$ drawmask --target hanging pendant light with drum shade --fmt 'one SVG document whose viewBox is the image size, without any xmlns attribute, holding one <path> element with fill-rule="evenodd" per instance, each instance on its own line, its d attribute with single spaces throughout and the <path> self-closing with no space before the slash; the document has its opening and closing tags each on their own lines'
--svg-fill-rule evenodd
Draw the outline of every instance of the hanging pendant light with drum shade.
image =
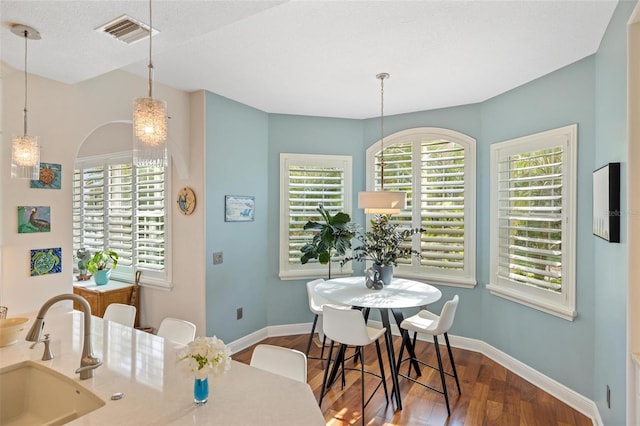
<svg viewBox="0 0 640 426">
<path fill-rule="evenodd" d="M 27 130 L 27 96 L 28 90 L 27 53 L 27 40 L 38 40 L 41 38 L 38 31 L 30 27 L 19 24 L 14 24 L 11 28 L 12 33 L 24 38 L 25 47 L 24 82 L 24 97 L 23 122 L 24 130 L 23 135 L 14 137 L 12 141 L 11 170 L 11 178 L 31 179 L 35 180 L 39 179 L 40 165 L 40 149 L 37 136 L 29 136 Z"/>
<path fill-rule="evenodd" d="M 358 207 L 364 209 L 366 214 L 392 214 L 399 213 L 401 209 L 406 208 L 406 193 L 397 191 L 386 191 L 384 188 L 384 170 L 385 166 L 384 157 L 384 80 L 391 76 L 387 73 L 380 73 L 375 76 L 381 81 L 381 116 L 380 120 L 381 130 L 381 136 L 380 141 L 381 145 L 380 156 L 380 191 L 372 191 L 360 192 L 358 195 Z"/>
<path fill-rule="evenodd" d="M 133 152 L 134 164 L 141 167 L 152 166 L 167 166 L 167 150 L 166 146 L 167 132 L 167 106 L 165 100 L 153 99 L 153 75 L 152 52 L 152 36 L 153 30 L 151 0 L 149 0 L 149 58 L 148 97 L 135 99 L 133 109 L 133 137 L 134 141 Z"/>
</svg>

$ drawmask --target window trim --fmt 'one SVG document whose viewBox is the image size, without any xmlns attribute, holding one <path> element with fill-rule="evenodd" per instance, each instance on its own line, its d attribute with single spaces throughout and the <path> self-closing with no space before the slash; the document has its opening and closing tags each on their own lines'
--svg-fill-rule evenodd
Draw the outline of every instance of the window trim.
<svg viewBox="0 0 640 426">
<path fill-rule="evenodd" d="M 165 208 L 165 220 L 164 247 L 165 257 L 164 272 L 160 272 L 143 269 L 142 282 L 139 283 L 143 287 L 150 287 L 169 291 L 173 288 L 172 275 L 171 225 L 172 205 L 170 198 L 171 178 L 171 158 L 165 168 L 164 192 Z M 74 165 L 74 171 L 79 168 L 83 168 L 115 164 L 129 161 L 133 164 L 133 155 L 131 151 L 123 151 L 106 154 L 76 158 Z M 126 267 L 132 271 L 125 276 L 117 274 L 112 276 L 110 280 L 129 283 L 134 283 L 135 279 L 135 268 L 131 267 Z"/>
<path fill-rule="evenodd" d="M 577 317 L 576 304 L 576 231 L 577 220 L 576 216 L 577 184 L 577 159 L 578 155 L 577 124 L 550 130 L 498 143 L 491 145 L 490 237 L 490 273 L 489 282 L 486 287 L 493 295 L 501 297 L 570 321 Z M 507 155 L 518 153 L 525 153 L 557 146 L 563 144 L 566 154 L 563 171 L 562 240 L 562 291 L 558 294 L 529 286 L 513 283 L 498 277 L 499 232 L 497 196 L 498 180 L 497 165 L 500 159 Z"/>
<path fill-rule="evenodd" d="M 462 145 L 465 150 L 464 178 L 465 182 L 465 234 L 464 251 L 471 254 L 465 257 L 465 267 L 461 273 L 441 273 L 433 268 L 420 267 L 419 265 L 408 267 L 400 264 L 394 271 L 395 276 L 427 281 L 431 283 L 455 287 L 473 288 L 477 285 L 476 272 L 476 174 L 476 139 L 455 130 L 435 127 L 419 127 L 403 130 L 384 137 L 384 145 L 385 149 L 395 144 L 403 143 L 411 140 L 414 145 L 413 150 L 425 139 L 444 139 Z M 380 139 L 366 149 L 366 185 L 368 191 L 373 191 L 375 186 L 376 161 L 374 156 L 380 151 Z M 417 228 L 421 227 L 421 220 L 420 205 L 415 203 L 412 206 L 412 227 Z M 421 161 L 412 161 L 412 176 L 413 182 L 421 182 Z M 366 215 L 367 230 L 370 228 L 370 220 L 372 215 Z"/>
<path fill-rule="evenodd" d="M 344 169 L 344 212 L 352 216 L 353 181 L 352 176 L 352 157 L 342 155 L 280 153 L 280 183 L 279 258 L 279 279 L 284 280 L 326 278 L 328 271 L 328 265 L 314 264 L 308 263 L 304 265 L 300 264 L 289 264 L 288 260 L 289 240 L 288 214 L 289 198 L 288 184 L 289 180 L 289 166 L 294 165 L 308 165 L 328 167 L 340 167 Z M 338 262 L 332 262 L 332 277 L 349 276 L 353 274 L 352 261 L 341 268 Z M 334 269 L 334 265 L 339 267 Z"/>
</svg>

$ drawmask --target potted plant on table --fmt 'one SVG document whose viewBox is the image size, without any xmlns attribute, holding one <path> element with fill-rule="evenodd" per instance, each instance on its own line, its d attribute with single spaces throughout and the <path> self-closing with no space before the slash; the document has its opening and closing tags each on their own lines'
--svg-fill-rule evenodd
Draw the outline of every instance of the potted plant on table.
<svg viewBox="0 0 640 426">
<path fill-rule="evenodd" d="M 420 253 L 404 243 L 410 240 L 413 235 L 423 232 L 421 228 L 405 228 L 399 229 L 400 225 L 390 221 L 390 215 L 383 214 L 377 215 L 371 220 L 371 230 L 365 232 L 361 228 L 356 231 L 355 237 L 361 244 L 353 248 L 351 256 L 345 257 L 341 263 L 343 265 L 351 260 L 360 261 L 372 261 L 372 267 L 379 275 L 384 284 L 388 285 L 393 277 L 393 267 L 398 265 L 398 259 L 404 259 L 409 258 L 413 255 L 420 257 Z"/>
<path fill-rule="evenodd" d="M 118 263 L 119 255 L 115 252 L 111 250 L 101 250 L 103 251 L 98 251 L 87 261 L 85 265 L 88 271 L 92 273 L 95 281 L 97 285 L 103 285 L 108 283 L 110 277 L 111 269 L 115 269 Z"/>
<path fill-rule="evenodd" d="M 331 258 L 334 256 L 344 256 L 351 247 L 351 240 L 354 236 L 349 215 L 343 212 L 339 212 L 332 216 L 321 204 L 317 209 L 325 223 L 320 223 L 313 221 L 308 221 L 304 226 L 303 230 L 317 230 L 313 237 L 312 241 L 306 244 L 301 248 L 302 256 L 300 260 L 303 265 L 314 259 L 318 259 L 319 264 L 328 264 L 328 278 L 331 279 Z"/>
</svg>

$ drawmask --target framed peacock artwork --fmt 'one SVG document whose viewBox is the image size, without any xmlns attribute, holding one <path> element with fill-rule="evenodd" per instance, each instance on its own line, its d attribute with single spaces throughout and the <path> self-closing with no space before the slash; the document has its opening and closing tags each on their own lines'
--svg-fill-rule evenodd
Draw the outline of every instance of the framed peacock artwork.
<svg viewBox="0 0 640 426">
<path fill-rule="evenodd" d="M 29 233 L 50 232 L 51 228 L 51 208 L 48 206 L 18 206 L 17 210 L 18 214 L 18 233 Z"/>
</svg>

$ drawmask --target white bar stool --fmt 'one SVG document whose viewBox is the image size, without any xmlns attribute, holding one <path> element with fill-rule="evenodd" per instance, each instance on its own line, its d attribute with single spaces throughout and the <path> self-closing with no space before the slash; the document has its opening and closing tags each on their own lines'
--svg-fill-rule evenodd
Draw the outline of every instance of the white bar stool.
<svg viewBox="0 0 640 426">
<path fill-rule="evenodd" d="M 410 358 L 402 359 L 405 344 L 403 338 L 403 344 L 401 347 L 396 370 L 398 375 L 444 395 L 449 417 L 451 415 L 445 377 L 445 375 L 455 378 L 459 395 L 461 392 L 458 377 L 448 337 L 448 331 L 451 327 L 453 323 L 459 299 L 458 295 L 455 295 L 452 300 L 446 302 L 439 316 L 423 309 L 413 316 L 405 319 L 401 322 L 400 327 L 402 333 L 414 332 L 414 351 L 415 349 L 415 338 L 418 333 L 430 335 L 433 337 L 436 354 L 438 362 L 438 367 L 431 365 L 416 358 Z M 442 384 L 442 389 L 438 389 L 410 377 L 411 367 L 411 362 L 406 376 L 400 372 L 400 364 L 409 360 L 439 370 Z M 444 371 L 437 335 L 444 335 L 452 369 L 452 373 Z"/>
<path fill-rule="evenodd" d="M 361 310 L 347 309 L 330 305 L 324 305 L 323 310 L 324 321 L 323 326 L 325 334 L 331 341 L 319 402 L 320 406 L 327 391 L 327 381 L 331 365 L 334 343 L 338 343 L 342 346 L 358 346 L 360 357 L 361 389 L 362 407 L 362 424 L 365 424 L 364 409 L 381 385 L 383 386 L 387 403 L 388 403 L 388 395 L 382 358 L 380 348 L 379 339 L 386 333 L 386 328 L 378 329 L 367 326 Z M 379 374 L 364 369 L 364 347 L 375 342 L 380 370 Z M 372 392 L 370 397 L 365 401 L 364 377 L 365 373 L 378 377 L 380 381 Z M 344 368 L 344 356 L 340 360 L 337 354 L 333 364 L 341 362 L 344 376 L 344 370 L 356 370 L 355 368 Z M 345 352 L 339 349 L 338 354 Z"/>
</svg>

